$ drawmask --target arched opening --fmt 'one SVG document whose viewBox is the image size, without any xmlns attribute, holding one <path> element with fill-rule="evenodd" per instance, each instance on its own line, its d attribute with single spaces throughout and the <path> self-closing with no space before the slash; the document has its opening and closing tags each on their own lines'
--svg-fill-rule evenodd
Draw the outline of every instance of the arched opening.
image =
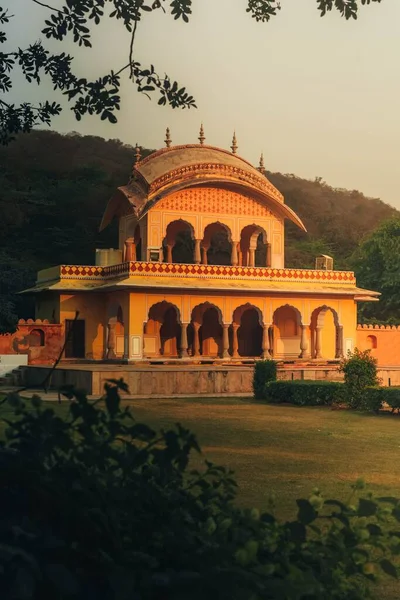
<svg viewBox="0 0 400 600">
<path fill-rule="evenodd" d="M 136 252 L 136 259 L 137 261 L 141 261 L 143 260 L 142 251 L 142 241 L 141 234 L 140 225 L 138 224 L 135 229 L 134 234 L 134 240 Z"/>
<path fill-rule="evenodd" d="M 377 349 L 377 337 L 374 335 L 368 335 L 366 340 L 367 344 L 367 349 L 372 350 Z"/>
<path fill-rule="evenodd" d="M 202 264 L 219 265 L 232 265 L 232 250 L 231 233 L 229 229 L 226 225 L 217 222 L 207 226 L 204 231 L 204 236 L 201 244 L 202 252 Z"/>
<path fill-rule="evenodd" d="M 274 312 L 273 319 L 273 336 L 272 345 L 274 358 L 279 358 L 288 360 L 298 358 L 301 352 L 300 344 L 301 340 L 301 316 L 299 310 L 290 305 L 286 305 L 279 308 Z"/>
<path fill-rule="evenodd" d="M 193 264 L 194 262 L 194 234 L 192 226 L 187 222 L 183 220 L 177 220 L 170 223 L 167 227 L 166 234 L 163 243 L 163 262 Z"/>
<path fill-rule="evenodd" d="M 206 356 L 212 358 L 222 356 L 223 344 L 222 335 L 223 337 L 222 319 L 220 310 L 215 306 L 207 302 L 194 308 L 192 312 L 192 319 L 190 335 L 188 337 L 192 344 L 191 356 Z"/>
<path fill-rule="evenodd" d="M 231 328 L 231 354 L 237 354 L 234 350 L 236 344 L 239 356 L 244 357 L 256 357 L 262 355 L 262 340 L 263 336 L 262 317 L 261 311 L 257 308 L 249 304 L 236 308 L 233 314 L 233 324 L 237 327 L 237 344 L 234 343 L 233 335 L 235 335 L 233 325 Z"/>
<path fill-rule="evenodd" d="M 267 243 L 267 235 L 264 229 L 254 224 L 244 227 L 241 233 L 240 246 L 240 254 L 239 261 L 242 266 L 257 266 L 261 267 L 270 266 L 270 254 L 269 247 Z"/>
<path fill-rule="evenodd" d="M 179 352 L 181 329 L 179 316 L 179 312 L 176 306 L 166 301 L 162 301 L 152 306 L 149 311 L 144 333 L 144 352 L 145 356 L 158 356 L 178 358 Z"/>
<path fill-rule="evenodd" d="M 339 326 L 339 322 L 337 312 L 329 306 L 322 306 L 314 310 L 311 316 L 310 328 L 311 332 L 311 355 L 313 358 L 331 360 L 339 358 L 343 355 L 342 327 Z"/>
<path fill-rule="evenodd" d="M 28 343 L 30 347 L 41 347 L 45 346 L 45 335 L 43 330 L 39 329 L 32 329 L 29 334 L 28 337 Z"/>
<path fill-rule="evenodd" d="M 107 325 L 106 358 L 109 359 L 123 358 L 125 354 L 124 318 L 122 308 L 120 305 L 114 304 L 109 308 L 109 317 Z"/>
</svg>

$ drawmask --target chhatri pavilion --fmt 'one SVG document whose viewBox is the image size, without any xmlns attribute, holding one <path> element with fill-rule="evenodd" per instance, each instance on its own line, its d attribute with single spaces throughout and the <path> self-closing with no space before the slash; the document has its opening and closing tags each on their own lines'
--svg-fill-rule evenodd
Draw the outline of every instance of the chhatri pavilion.
<svg viewBox="0 0 400 600">
<path fill-rule="evenodd" d="M 62 265 L 40 271 L 33 291 L 36 296 L 36 317 L 61 324 L 66 338 L 65 359 L 86 360 L 205 362 L 253 360 L 262 357 L 289 361 L 336 360 L 355 347 L 357 320 L 357 302 L 377 299 L 378 293 L 358 288 L 353 272 L 334 271 L 330 257 L 319 257 L 316 269 L 285 269 L 284 254 L 285 219 L 306 231 L 302 221 L 285 203 L 282 195 L 266 178 L 262 156 L 258 169 L 238 155 L 235 135 L 230 151 L 206 145 L 202 126 L 198 144 L 172 146 L 168 129 L 164 147 L 143 159 L 137 146 L 134 166 L 128 183 L 118 188 L 108 203 L 101 224 L 104 229 L 115 217 L 119 223 L 119 249 L 96 250 L 95 265 Z"/>
</svg>

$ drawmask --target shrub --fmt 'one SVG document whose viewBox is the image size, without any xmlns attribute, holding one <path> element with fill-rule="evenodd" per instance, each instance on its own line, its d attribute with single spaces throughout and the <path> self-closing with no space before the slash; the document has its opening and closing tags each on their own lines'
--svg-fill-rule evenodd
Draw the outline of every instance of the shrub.
<svg viewBox="0 0 400 600">
<path fill-rule="evenodd" d="M 356 348 L 353 353 L 348 352 L 347 358 L 342 359 L 339 370 L 344 373 L 345 393 L 345 399 L 348 405 L 352 408 L 359 409 L 364 409 L 363 400 L 366 388 L 378 386 L 380 381 L 377 375 L 377 360 L 370 355 L 370 350 L 360 351 Z"/>
<path fill-rule="evenodd" d="M 266 384 L 272 381 L 276 381 L 277 375 L 277 366 L 275 360 L 260 360 L 255 363 L 253 378 L 253 393 L 255 399 L 265 399 L 265 388 Z"/>
<path fill-rule="evenodd" d="M 400 387 L 375 387 L 373 388 L 366 388 L 361 405 L 365 410 L 370 410 L 377 413 L 384 403 L 388 404 L 392 411 L 400 410 Z"/>
<path fill-rule="evenodd" d="M 67 418 L 61 419 L 35 395 L 29 408 L 15 393 L 7 399 L 15 409 L 14 418 L 7 422 L 6 441 L 1 443 L 0 454 L 1 481 L 0 508 L 0 590 L 3 599 L 112 600 L 201 600 L 217 598 L 221 600 L 301 599 L 362 600 L 371 596 L 368 584 L 382 571 L 397 577 L 397 568 L 390 560 L 391 549 L 398 553 L 400 534 L 394 523 L 400 518 L 400 501 L 393 498 L 374 499 L 358 497 L 363 484 L 356 484 L 349 504 L 324 499 L 317 488 L 308 499 L 297 499 L 298 515 L 289 522 L 279 522 L 271 512 L 260 513 L 255 509 L 241 509 L 234 504 L 236 484 L 230 471 L 206 461 L 202 470 L 188 470 L 190 451 L 201 452 L 194 435 L 179 424 L 173 429 L 157 434 L 146 425 L 136 422 L 129 408 L 121 409 L 119 391 L 126 388 L 122 381 L 107 382 L 103 409 L 98 401 L 91 403 L 83 391 L 67 391 L 71 401 Z"/>
<path fill-rule="evenodd" d="M 301 406 L 331 405 L 341 400 L 343 396 L 343 385 L 341 382 L 325 381 L 283 381 L 270 382 L 266 387 L 265 395 L 267 400 L 274 403 L 289 403 Z"/>
</svg>

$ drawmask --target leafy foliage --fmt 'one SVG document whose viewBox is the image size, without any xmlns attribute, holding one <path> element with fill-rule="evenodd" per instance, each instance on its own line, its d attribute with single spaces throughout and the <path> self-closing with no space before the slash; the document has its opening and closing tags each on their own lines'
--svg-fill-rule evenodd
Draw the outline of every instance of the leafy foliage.
<svg viewBox="0 0 400 600">
<path fill-rule="evenodd" d="M 272 381 L 276 381 L 277 375 L 277 366 L 275 360 L 259 360 L 255 362 L 252 386 L 253 386 L 253 393 L 255 399 L 265 399 L 266 391 L 266 387 L 268 383 Z"/>
<path fill-rule="evenodd" d="M 361 313 L 365 320 L 374 317 L 386 322 L 390 318 L 398 324 L 400 320 L 400 275 L 398 258 L 400 251 L 400 218 L 397 216 L 380 224 L 378 228 L 364 238 L 352 258 L 352 262 L 356 271 L 360 284 L 369 289 L 378 289 L 382 294 L 379 303 L 373 306 L 366 302 L 361 308 Z"/>
<path fill-rule="evenodd" d="M 351 408 L 360 409 L 369 409 L 365 404 L 365 393 L 367 388 L 379 385 L 380 381 L 377 374 L 377 359 L 371 355 L 370 350 L 361 351 L 355 348 L 354 352 L 348 352 L 347 357 L 342 359 L 340 365 L 340 371 L 344 373 L 345 393 L 345 399 Z"/>
<path fill-rule="evenodd" d="M 301 600 L 323 598 L 360 600 L 371 596 L 368 584 L 382 572 L 397 578 L 399 570 L 390 557 L 399 553 L 399 533 L 394 525 L 400 520 L 400 503 L 394 498 L 359 497 L 363 482 L 357 482 L 347 503 L 324 499 L 319 490 L 314 489 L 309 499 L 298 499 L 298 516 L 290 522 L 279 522 L 271 511 L 262 514 L 256 509 L 240 509 L 234 503 L 236 484 L 230 472 L 206 461 L 202 470 L 190 470 L 189 465 L 190 453 L 201 451 L 193 434 L 180 425 L 157 433 L 144 424 L 136 422 L 129 408 L 121 408 L 120 391 L 127 389 L 123 381 L 112 380 L 106 385 L 103 401 L 89 402 L 84 391 L 64 389 L 64 393 L 71 401 L 67 417 L 63 421 L 35 395 L 30 408 L 17 394 L 10 394 L 7 401 L 14 407 L 15 418 L 7 422 L 6 441 L 1 443 L 0 458 L 2 481 L 0 524 L 0 581 L 3 597 L 38 600 L 46 597 L 81 600 L 94 597 L 103 600 L 168 598 L 172 600 L 215 598 L 239 600 L 254 598 Z"/>
<path fill-rule="evenodd" d="M 343 396 L 343 384 L 339 382 L 327 381 L 314 381 L 300 380 L 288 381 L 283 380 L 268 383 L 265 387 L 265 399 L 270 402 L 277 403 L 289 403 L 300 406 L 331 405 L 341 400 Z"/>
<path fill-rule="evenodd" d="M 107 17 L 121 21 L 131 36 L 128 63 L 92 81 L 84 77 L 78 77 L 73 70 L 73 57 L 65 52 L 55 53 L 49 51 L 41 41 L 35 41 L 23 49 L 19 48 L 8 52 L 0 52 L 0 92 L 7 93 L 13 88 L 12 73 L 19 66 L 27 82 L 40 84 L 44 75 L 49 78 L 55 90 L 59 90 L 70 105 L 78 121 L 86 114 L 95 115 L 112 123 L 117 123 L 116 112 L 120 109 L 121 99 L 120 94 L 121 76 L 127 72 L 129 78 L 136 86 L 137 91 L 148 96 L 158 92 L 158 104 L 182 108 L 196 107 L 193 96 L 167 75 L 163 76 L 158 74 L 153 64 L 144 65 L 134 58 L 134 45 L 137 28 L 144 16 L 161 10 L 175 19 L 187 23 L 192 13 L 193 0 L 155 0 L 148 2 L 144 0 L 65 0 L 61 6 L 51 6 L 38 0 L 31 0 L 48 9 L 49 13 L 41 32 L 47 39 L 62 42 L 69 36 L 80 48 L 92 47 L 91 38 L 93 27 L 99 24 Z M 29 102 L 22 102 L 19 106 L 0 99 L 0 143 L 7 145 L 19 131 L 29 132 L 35 125 L 45 124 L 50 125 L 52 118 L 60 114 L 63 106 L 49 99 L 36 106 Z M 318 0 L 318 8 L 322 16 L 335 7 L 346 19 L 356 18 L 360 1 L 362 5 L 381 0 Z M 281 4 L 276 0 L 248 0 L 246 10 L 257 21 L 265 22 L 277 14 Z M 0 26 L 6 27 L 12 18 L 8 10 L 0 7 Z M 8 41 L 5 29 L 0 31 L 0 44 Z"/>
<path fill-rule="evenodd" d="M 363 397 L 363 405 L 366 409 L 376 413 L 378 413 L 385 403 L 392 409 L 392 412 L 396 411 L 400 411 L 400 387 L 369 387 L 365 389 Z"/>
</svg>

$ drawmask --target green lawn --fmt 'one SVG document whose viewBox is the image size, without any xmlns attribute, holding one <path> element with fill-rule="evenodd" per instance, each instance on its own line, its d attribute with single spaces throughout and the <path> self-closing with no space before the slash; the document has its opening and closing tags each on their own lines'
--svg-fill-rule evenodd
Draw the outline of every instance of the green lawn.
<svg viewBox="0 0 400 600">
<path fill-rule="evenodd" d="M 265 509 L 268 498 L 273 492 L 277 499 L 276 514 L 283 518 L 291 518 L 296 511 L 295 498 L 309 497 L 313 487 L 318 486 L 326 497 L 347 499 L 351 492 L 350 485 L 362 476 L 373 491 L 380 495 L 392 494 L 400 497 L 400 416 L 387 413 L 378 416 L 359 414 L 350 411 L 261 404 L 250 399 L 218 399 L 162 400 L 139 400 L 129 401 L 138 420 L 146 422 L 155 428 L 164 427 L 180 422 L 196 433 L 205 456 L 215 462 L 233 468 L 239 485 L 238 503 Z M 379 598 L 393 599 L 399 597 L 397 584 L 391 584 L 380 589 Z M 67 400 L 61 405 L 51 403 L 57 412 L 64 413 L 67 408 Z M 0 418 L 10 411 L 2 405 L 0 412 Z M 195 458 L 196 467 L 200 459 Z"/>
</svg>

